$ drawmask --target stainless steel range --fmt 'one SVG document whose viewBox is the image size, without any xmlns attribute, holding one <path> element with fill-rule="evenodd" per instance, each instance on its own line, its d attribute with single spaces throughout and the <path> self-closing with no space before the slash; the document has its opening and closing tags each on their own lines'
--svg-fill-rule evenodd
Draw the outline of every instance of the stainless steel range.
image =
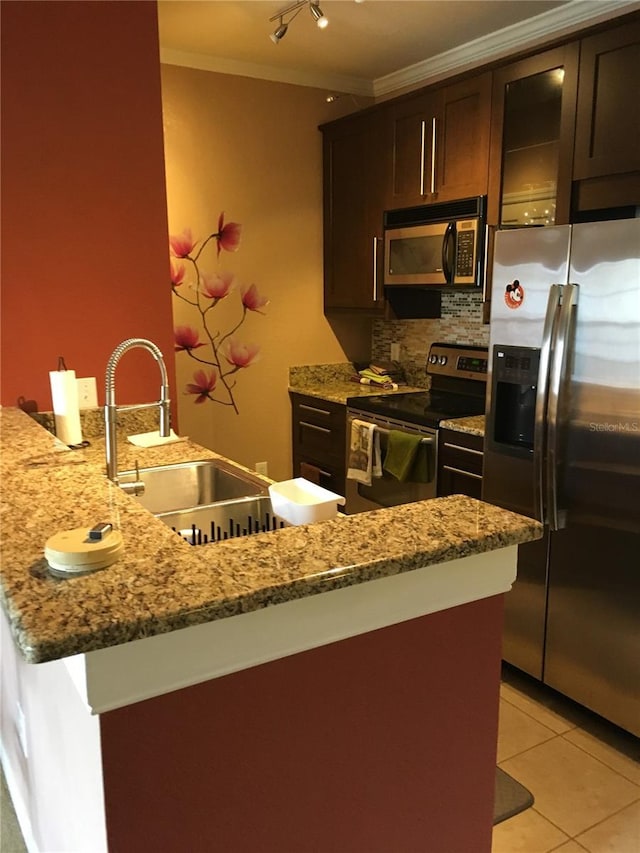
<svg viewBox="0 0 640 853">
<path fill-rule="evenodd" d="M 426 365 L 426 373 L 431 377 L 430 391 L 386 394 L 349 398 L 347 402 L 347 454 L 351 447 L 353 420 L 363 421 L 373 425 L 378 436 L 382 460 L 387 452 L 389 432 L 393 430 L 421 436 L 431 455 L 430 466 L 434 476 L 428 481 L 400 481 L 386 472 L 380 477 L 372 477 L 370 485 L 347 477 L 346 496 L 346 513 L 354 513 L 432 498 L 437 495 L 437 474 L 438 429 L 441 422 L 449 419 L 484 414 L 488 349 L 484 347 L 439 343 L 433 343 L 430 349 Z"/>
</svg>

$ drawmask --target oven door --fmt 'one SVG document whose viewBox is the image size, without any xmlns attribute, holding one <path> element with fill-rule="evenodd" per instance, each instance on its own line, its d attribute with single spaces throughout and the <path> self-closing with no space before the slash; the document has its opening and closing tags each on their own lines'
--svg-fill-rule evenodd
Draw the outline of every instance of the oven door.
<svg viewBox="0 0 640 853">
<path fill-rule="evenodd" d="M 373 424 L 379 436 L 382 461 L 384 463 L 390 430 L 398 430 L 413 434 L 420 434 L 424 442 L 429 444 L 432 457 L 431 461 L 434 474 L 431 482 L 401 482 L 383 470 L 383 477 L 373 478 L 370 486 L 351 479 L 346 479 L 346 500 L 345 513 L 351 514 L 428 499 L 436 497 L 437 445 L 437 430 L 428 427 L 412 425 L 353 409 L 347 409 L 347 431 L 346 444 L 348 457 L 351 441 L 351 422 L 356 419 Z"/>
</svg>

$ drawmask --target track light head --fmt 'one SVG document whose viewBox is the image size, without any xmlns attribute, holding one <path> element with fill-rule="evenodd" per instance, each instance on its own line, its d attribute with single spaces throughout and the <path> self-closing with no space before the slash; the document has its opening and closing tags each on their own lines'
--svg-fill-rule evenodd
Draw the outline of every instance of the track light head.
<svg viewBox="0 0 640 853">
<path fill-rule="evenodd" d="M 269 36 L 273 43 L 277 45 L 285 35 L 288 29 L 288 24 L 283 23 L 282 18 L 280 18 L 280 23 L 274 32 Z"/>
<path fill-rule="evenodd" d="M 316 23 L 319 28 L 323 29 L 328 25 L 329 21 L 324 15 L 320 7 L 318 2 L 313 2 L 310 0 L 310 11 Z"/>
</svg>

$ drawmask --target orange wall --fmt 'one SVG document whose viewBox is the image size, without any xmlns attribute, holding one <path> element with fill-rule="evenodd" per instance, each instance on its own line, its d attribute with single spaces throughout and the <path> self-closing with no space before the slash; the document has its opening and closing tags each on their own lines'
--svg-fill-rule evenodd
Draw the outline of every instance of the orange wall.
<svg viewBox="0 0 640 853">
<path fill-rule="evenodd" d="M 81 376 L 97 376 L 100 404 L 103 400 L 105 365 L 114 347 L 128 336 L 149 337 L 162 349 L 175 387 L 171 306 L 168 281 L 168 239 L 156 3 L 155 2 L 2 2 L 2 184 L 1 403 L 12 407 L 20 396 L 37 401 L 40 410 L 51 409 L 48 371 L 56 367 L 58 354 Z M 146 352 L 128 353 L 117 372 L 118 403 L 156 399 L 159 372 Z"/>
<path fill-rule="evenodd" d="M 177 384 L 175 393 L 182 432 L 201 444 L 250 467 L 266 460 L 270 477 L 281 480 L 291 476 L 291 428 L 288 374 L 291 365 L 343 362 L 368 358 L 371 344 L 370 320 L 349 317 L 330 325 L 323 312 L 322 138 L 318 125 L 356 108 L 350 97 L 328 105 L 325 90 L 167 65 L 162 65 L 162 79 L 169 225 L 172 236 L 191 226 L 194 237 L 202 238 L 216 230 L 219 212 L 244 227 L 238 252 L 222 252 L 218 260 L 212 245 L 201 254 L 202 272 L 232 271 L 237 277 L 237 290 L 209 312 L 213 328 L 225 334 L 242 318 L 239 288 L 253 284 L 270 300 L 265 316 L 250 312 L 236 335 L 240 341 L 260 346 L 260 360 L 231 377 L 237 381 L 234 391 L 239 415 L 229 406 L 207 401 L 200 405 L 184 391 L 201 365 L 182 351 L 176 355 Z M 195 310 L 176 297 L 174 304 L 175 325 L 199 325 Z M 179 291 L 193 297 L 193 269 Z M 208 349 L 198 348 L 193 355 L 206 358 Z"/>
</svg>

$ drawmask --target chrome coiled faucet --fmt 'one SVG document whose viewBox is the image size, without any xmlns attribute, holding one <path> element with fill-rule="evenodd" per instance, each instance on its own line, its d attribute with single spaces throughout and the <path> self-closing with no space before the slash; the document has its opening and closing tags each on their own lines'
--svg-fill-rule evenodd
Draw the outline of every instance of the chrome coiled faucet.
<svg viewBox="0 0 640 853">
<path fill-rule="evenodd" d="M 159 348 L 151 341 L 141 338 L 131 338 L 124 341 L 115 348 L 108 361 L 106 372 L 106 388 L 105 397 L 106 403 L 104 408 L 105 424 L 106 473 L 108 478 L 118 484 L 117 443 L 117 411 L 131 411 L 157 407 L 159 411 L 159 432 L 161 437 L 168 437 L 170 433 L 170 403 L 167 373 L 163 355 Z M 161 376 L 160 400 L 152 403 L 126 405 L 118 407 L 115 400 L 115 370 L 122 356 L 129 350 L 135 348 L 143 348 L 150 352 L 159 365 Z"/>
</svg>

